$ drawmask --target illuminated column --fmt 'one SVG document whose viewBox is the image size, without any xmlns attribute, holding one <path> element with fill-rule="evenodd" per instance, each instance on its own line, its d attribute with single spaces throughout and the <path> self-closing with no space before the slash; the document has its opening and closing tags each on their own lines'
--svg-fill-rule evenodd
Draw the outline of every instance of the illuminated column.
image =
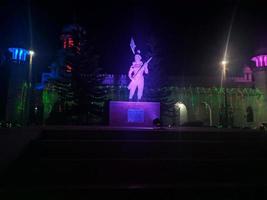
<svg viewBox="0 0 267 200">
<path fill-rule="evenodd" d="M 12 61 L 14 62 L 21 63 L 26 62 L 26 56 L 29 55 L 29 51 L 25 49 L 19 48 L 10 48 L 8 49 L 12 54 Z"/>
<path fill-rule="evenodd" d="M 255 62 L 257 68 L 259 66 L 259 62 L 257 57 L 253 57 L 251 60 Z"/>
<path fill-rule="evenodd" d="M 256 55 L 258 56 L 254 56 L 251 60 L 252 61 L 254 61 L 256 65 L 257 69 L 259 67 L 267 67 L 267 55 Z"/>
<path fill-rule="evenodd" d="M 259 57 L 259 63 L 261 64 L 259 64 L 261 68 L 263 65 L 263 56 L 259 56 L 258 59 Z"/>
<path fill-rule="evenodd" d="M 267 66 L 267 56 L 265 54 L 264 59 L 264 66 Z"/>
</svg>

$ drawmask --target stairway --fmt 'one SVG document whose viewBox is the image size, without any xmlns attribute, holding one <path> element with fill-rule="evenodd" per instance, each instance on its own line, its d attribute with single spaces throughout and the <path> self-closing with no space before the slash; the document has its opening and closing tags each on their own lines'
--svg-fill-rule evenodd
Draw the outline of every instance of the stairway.
<svg viewBox="0 0 267 200">
<path fill-rule="evenodd" d="M 30 143 L 21 155 L 2 176 L 0 181 L 2 194 L 13 194 L 23 192 L 34 192 L 47 194 L 47 192 L 60 192 L 71 195 L 76 192 L 80 195 L 89 192 L 104 195 L 103 191 L 132 194 L 147 193 L 156 197 L 170 195 L 183 195 L 195 198 L 208 195 L 217 199 L 223 199 L 224 195 L 236 196 L 238 200 L 241 194 L 247 198 L 249 194 L 254 200 L 255 195 L 265 195 L 267 172 L 267 138 L 263 132 L 248 131 L 244 132 L 234 131 L 190 131 L 176 130 L 171 131 L 161 130 L 137 130 L 87 129 L 57 130 L 50 129 L 43 131 L 37 139 Z"/>
</svg>

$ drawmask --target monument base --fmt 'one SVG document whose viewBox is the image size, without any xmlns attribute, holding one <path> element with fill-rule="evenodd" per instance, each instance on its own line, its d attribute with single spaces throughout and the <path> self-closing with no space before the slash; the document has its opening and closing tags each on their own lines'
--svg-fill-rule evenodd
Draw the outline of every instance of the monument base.
<svg viewBox="0 0 267 200">
<path fill-rule="evenodd" d="M 160 118 L 160 103 L 158 102 L 138 102 L 116 101 L 110 101 L 109 106 L 109 125 L 111 126 L 132 127 L 150 127 L 154 126 L 153 124 L 153 120 L 158 118 L 159 120 Z"/>
</svg>

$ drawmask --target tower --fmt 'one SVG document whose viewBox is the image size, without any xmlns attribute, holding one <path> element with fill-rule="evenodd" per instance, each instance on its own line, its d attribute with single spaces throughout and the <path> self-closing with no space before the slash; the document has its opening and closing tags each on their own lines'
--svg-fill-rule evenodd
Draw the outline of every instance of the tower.
<svg viewBox="0 0 267 200">
<path fill-rule="evenodd" d="M 62 111 L 66 111 L 71 108 L 74 101 L 74 94 L 73 87 L 74 73 L 77 72 L 77 68 L 80 63 L 81 43 L 82 43 L 86 33 L 82 27 L 77 24 L 71 24 L 64 26 L 60 39 L 62 45 L 60 51 L 61 52 L 58 63 L 60 63 L 58 67 L 58 78 L 57 76 L 58 89 L 57 94 L 58 92 L 60 102 L 59 107 L 60 112 Z"/>
<path fill-rule="evenodd" d="M 267 99 L 267 49 L 261 49 L 257 51 L 255 56 L 251 59 L 255 64 L 255 66 L 253 70 L 253 74 L 255 85 L 255 87 L 259 89 L 265 94 L 265 98 Z"/>
<path fill-rule="evenodd" d="M 9 75 L 10 75 L 9 79 L 6 110 L 6 121 L 16 122 L 20 124 L 25 124 L 27 119 L 28 119 L 27 104 L 28 87 L 29 87 L 28 83 L 29 73 L 29 51 L 23 48 L 19 48 L 15 47 L 15 48 L 8 48 L 9 53 L 8 64 Z"/>
<path fill-rule="evenodd" d="M 73 68 L 75 65 L 76 58 L 80 55 L 81 47 L 81 43 L 86 33 L 86 31 L 80 26 L 76 24 L 69 24 L 71 25 L 67 25 L 63 28 L 62 33 L 60 38 L 62 43 L 62 47 L 64 56 L 64 63 L 61 70 L 60 70 L 63 76 L 71 76 L 72 72 L 73 72 Z"/>
<path fill-rule="evenodd" d="M 62 116 L 66 117 L 71 112 L 74 105 L 74 81 L 75 77 L 74 73 L 76 73 L 79 65 L 80 61 L 81 48 L 82 42 L 86 33 L 83 28 L 76 24 L 71 24 L 63 27 L 63 29 L 60 37 L 61 45 L 58 51 L 56 58 L 53 63 L 49 67 L 51 71 L 49 73 L 43 73 L 42 78 L 42 83 L 40 88 L 43 90 L 43 97 L 44 115 L 43 119 L 44 121 L 48 118 L 50 113 L 55 116 Z"/>
<path fill-rule="evenodd" d="M 257 51 L 255 56 L 251 59 L 255 64 L 253 68 L 253 72 L 254 84 L 255 87 L 260 90 L 263 95 L 263 105 L 256 105 L 261 107 L 261 108 L 258 112 L 260 112 L 258 121 L 262 122 L 266 120 L 267 118 L 267 49 L 261 49 Z"/>
</svg>

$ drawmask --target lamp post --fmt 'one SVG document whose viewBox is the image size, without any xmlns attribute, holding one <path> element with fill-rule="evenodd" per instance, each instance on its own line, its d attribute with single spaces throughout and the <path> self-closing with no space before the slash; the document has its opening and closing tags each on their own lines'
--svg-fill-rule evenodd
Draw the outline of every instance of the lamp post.
<svg viewBox="0 0 267 200">
<path fill-rule="evenodd" d="M 28 84 L 27 90 L 28 88 L 27 93 L 27 100 L 26 104 L 27 102 L 26 111 L 26 123 L 30 124 L 30 107 L 31 107 L 30 105 L 32 89 L 32 62 L 34 54 L 35 54 L 33 50 L 29 50 L 29 64 L 28 77 L 28 81 L 26 82 L 28 82 L 27 86 Z"/>
<path fill-rule="evenodd" d="M 224 88 L 224 113 L 225 111 L 224 120 L 224 127 L 228 128 L 228 109 L 227 94 L 226 78 L 227 72 L 227 67 L 228 61 L 225 59 L 221 62 L 222 66 L 222 72 L 221 87 L 223 86 Z"/>
<path fill-rule="evenodd" d="M 29 78 L 28 76 L 29 80 L 29 84 L 31 84 L 32 74 L 32 60 L 34 53 L 34 51 L 33 50 L 29 50 L 30 59 L 29 62 Z"/>
</svg>

